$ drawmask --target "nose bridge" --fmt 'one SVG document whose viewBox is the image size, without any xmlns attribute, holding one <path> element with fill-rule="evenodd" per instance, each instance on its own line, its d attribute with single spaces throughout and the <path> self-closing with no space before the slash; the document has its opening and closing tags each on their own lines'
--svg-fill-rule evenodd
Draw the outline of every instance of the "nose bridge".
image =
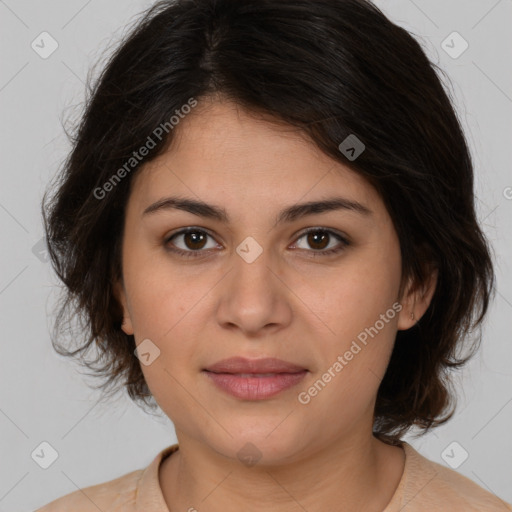
<svg viewBox="0 0 512 512">
<path fill-rule="evenodd" d="M 289 320 L 289 308 L 286 304 L 286 295 L 283 289 L 283 285 L 276 275 L 277 271 L 273 262 L 272 253 L 269 249 L 265 249 L 255 238 L 248 236 L 236 248 L 231 269 L 223 287 L 218 313 L 220 323 L 238 326 L 244 332 L 255 332 L 269 324 L 283 324 Z"/>
<path fill-rule="evenodd" d="M 236 248 L 236 255 L 233 262 L 234 266 L 232 276 L 232 292 L 237 293 L 241 298 L 247 295 L 255 299 L 264 293 L 263 299 L 268 302 L 274 286 L 272 282 L 275 278 L 272 268 L 272 255 L 269 248 L 264 248 L 253 236 L 247 236 Z"/>
</svg>

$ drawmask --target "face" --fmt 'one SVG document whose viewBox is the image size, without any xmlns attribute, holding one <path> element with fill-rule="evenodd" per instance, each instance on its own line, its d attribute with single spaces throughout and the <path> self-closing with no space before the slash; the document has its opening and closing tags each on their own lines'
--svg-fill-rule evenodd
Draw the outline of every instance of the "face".
<svg viewBox="0 0 512 512">
<path fill-rule="evenodd" d="M 179 438 L 190 439 L 234 459 L 251 443 L 267 463 L 291 462 L 316 450 L 371 435 L 375 398 L 390 356 L 397 330 L 409 328 L 426 309 L 429 297 L 424 302 L 411 294 L 398 297 L 401 277 L 400 245 L 393 224 L 376 190 L 359 175 L 322 153 L 294 128 L 255 117 L 230 102 L 202 103 L 180 122 L 175 140 L 167 152 L 148 164 L 135 176 L 126 212 L 122 255 L 123 281 L 117 292 L 124 309 L 124 331 L 135 336 L 136 344 L 141 346 L 142 371 L 155 399 L 174 424 Z M 277 367 L 221 368 L 221 372 L 206 371 L 217 362 L 234 357 L 256 360 L 273 357 L 294 365 L 294 369 Z M 296 208 L 305 203 L 332 201 L 331 207 Z M 189 200 L 189 205 L 165 202 L 170 197 Z M 206 203 L 214 208 L 192 208 L 193 202 Z M 414 300 L 416 320 L 410 320 Z"/>
</svg>

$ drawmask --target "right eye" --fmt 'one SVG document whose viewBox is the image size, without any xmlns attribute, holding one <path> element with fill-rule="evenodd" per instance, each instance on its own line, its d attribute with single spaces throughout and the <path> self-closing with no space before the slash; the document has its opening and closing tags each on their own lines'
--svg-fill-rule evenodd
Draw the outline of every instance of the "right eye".
<svg viewBox="0 0 512 512">
<path fill-rule="evenodd" d="M 192 227 L 188 227 L 173 234 L 165 240 L 165 248 L 170 251 L 186 257 L 194 257 L 201 256 L 201 252 L 208 252 L 203 250 L 206 246 L 208 237 L 213 238 L 209 233 L 202 229 Z M 174 240 L 178 240 L 183 245 L 180 248 Z M 206 249 L 210 249 L 215 248 L 215 243 L 213 247 L 206 247 Z"/>
</svg>

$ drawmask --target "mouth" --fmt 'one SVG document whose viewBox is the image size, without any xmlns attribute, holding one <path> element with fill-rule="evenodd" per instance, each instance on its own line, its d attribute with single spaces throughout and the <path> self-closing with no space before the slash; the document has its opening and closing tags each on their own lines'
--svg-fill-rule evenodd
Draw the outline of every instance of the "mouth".
<svg viewBox="0 0 512 512">
<path fill-rule="evenodd" d="M 251 375 L 255 374 L 262 375 L 268 374 L 295 373 L 307 370 L 306 368 L 290 362 L 275 358 L 249 359 L 242 357 L 232 357 L 232 358 L 220 360 L 214 364 L 207 367 L 204 370 L 216 373 L 224 373 L 244 375 L 244 374 Z"/>
<path fill-rule="evenodd" d="M 239 357 L 222 360 L 202 370 L 212 383 L 220 390 L 234 397 L 246 400 L 263 400 L 274 396 L 299 384 L 304 378 L 308 370 L 296 364 L 273 358 L 254 360 Z"/>
</svg>

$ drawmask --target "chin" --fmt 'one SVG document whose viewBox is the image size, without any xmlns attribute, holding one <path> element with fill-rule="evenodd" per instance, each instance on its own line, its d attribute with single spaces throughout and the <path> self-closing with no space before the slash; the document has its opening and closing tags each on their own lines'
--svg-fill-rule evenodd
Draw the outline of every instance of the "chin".
<svg viewBox="0 0 512 512">
<path fill-rule="evenodd" d="M 234 423 L 224 423 L 225 428 L 232 434 L 231 438 L 224 432 L 216 439 L 206 436 L 205 441 L 216 451 L 227 457 L 238 460 L 243 464 L 249 467 L 257 465 L 275 466 L 293 462 L 303 447 L 304 441 L 304 429 L 297 425 L 293 425 L 291 418 L 283 420 L 287 415 L 281 415 L 278 419 L 274 418 L 265 420 L 261 418 L 248 421 L 238 421 Z M 288 420 L 291 424 L 284 425 Z"/>
</svg>

